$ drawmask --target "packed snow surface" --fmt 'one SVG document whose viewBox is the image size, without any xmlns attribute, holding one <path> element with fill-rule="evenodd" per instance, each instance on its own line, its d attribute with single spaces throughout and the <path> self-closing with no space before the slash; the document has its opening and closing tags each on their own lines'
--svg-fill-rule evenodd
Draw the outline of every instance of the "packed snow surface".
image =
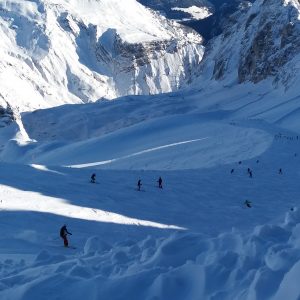
<svg viewBox="0 0 300 300">
<path fill-rule="evenodd" d="M 61 299 L 71 295 L 73 299 L 82 299 L 84 293 L 86 299 L 198 299 L 281 299 L 282 295 L 290 295 L 290 299 L 297 299 L 299 291 L 289 287 L 299 275 L 299 232 L 300 212 L 292 207 L 298 204 L 299 158 L 293 154 L 300 147 L 297 138 L 290 140 L 287 136 L 277 137 L 267 151 L 251 159 L 213 167 L 195 170 L 157 171 L 126 171 L 77 169 L 36 165 L 27 166 L 1 163 L 1 173 L 1 237 L 1 299 L 38 299 L 42 294 L 44 299 Z M 64 248 L 58 235 L 59 227 L 65 223 L 73 234 L 69 243 L 77 248 Z M 97 173 L 97 184 L 89 183 L 91 172 Z M 163 179 L 163 189 L 158 189 L 156 181 L 160 175 Z M 142 191 L 136 191 L 136 180 L 142 178 Z M 248 209 L 244 204 L 245 199 L 251 200 L 253 207 Z M 253 179 L 246 173 L 249 166 L 253 171 Z M 115 293 L 116 286 L 121 287 L 121 293 Z M 282 175 L 277 172 L 280 167 L 284 170 Z M 284 214 L 289 212 L 284 220 Z"/>
<path fill-rule="evenodd" d="M 5 300 L 50 299 L 140 299 L 183 300 L 208 299 L 235 300 L 298 299 L 300 295 L 296 282 L 300 274 L 299 237 L 300 212 L 298 208 L 300 174 L 298 169 L 300 137 L 291 127 L 295 126 L 296 103 L 288 100 L 278 108 L 275 96 L 271 100 L 257 88 L 254 93 L 245 85 L 241 91 L 222 89 L 222 102 L 217 91 L 204 102 L 198 100 L 206 94 L 193 91 L 154 97 L 131 97 L 85 105 L 70 105 L 23 114 L 19 121 L 1 129 L 0 200 L 0 298 Z M 64 248 L 58 231 L 64 223 L 73 235 L 69 236 L 70 248 Z M 91 173 L 96 173 L 96 183 L 90 183 Z M 157 179 L 162 176 L 163 188 L 158 188 Z M 138 178 L 142 181 L 141 191 L 136 190 Z M 251 201 L 251 209 L 244 204 L 246 200 Z M 259 110 L 254 104 L 263 100 Z M 251 178 L 247 168 L 252 170 Z"/>
</svg>

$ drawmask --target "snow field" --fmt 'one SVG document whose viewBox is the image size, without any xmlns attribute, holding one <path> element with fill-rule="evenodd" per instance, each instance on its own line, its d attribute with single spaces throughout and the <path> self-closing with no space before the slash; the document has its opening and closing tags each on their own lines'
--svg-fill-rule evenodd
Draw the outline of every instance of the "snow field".
<svg viewBox="0 0 300 300">
<path fill-rule="evenodd" d="M 245 90 L 244 104 L 239 103 L 239 94 L 223 92 L 224 102 L 200 103 L 197 94 L 156 97 L 126 98 L 121 101 L 97 103 L 84 106 L 66 106 L 22 115 L 22 122 L 2 129 L 0 172 L 1 176 L 0 223 L 0 297 L 4 299 L 39 299 L 42 295 L 47 299 L 100 299 L 192 299 L 252 299 L 256 300 L 282 299 L 284 294 L 295 300 L 300 294 L 294 283 L 298 275 L 298 233 L 299 213 L 297 209 L 299 196 L 299 140 L 295 133 L 257 119 L 248 119 L 245 107 L 254 108 L 253 101 L 260 101 L 259 90 L 256 97 Z M 72 233 L 69 244 L 75 248 L 64 248 L 57 232 L 64 223 Z M 275 123 L 279 115 L 278 109 L 264 108 Z M 156 181 L 160 175 L 163 179 L 163 189 L 158 189 Z M 97 184 L 90 184 L 90 175 L 97 173 Z M 137 192 L 136 186 L 139 177 L 142 181 L 142 192 Z M 254 207 L 249 209 L 243 203 L 249 199 Z M 247 168 L 252 168 L 253 179 L 247 173 Z M 75 168 L 54 165 L 69 165 Z M 281 167 L 284 174 L 278 174 Z"/>
<path fill-rule="evenodd" d="M 209 167 L 219 164 L 234 162 L 238 159 L 250 158 L 264 152 L 269 146 L 272 141 L 272 137 L 264 131 L 250 128 L 242 128 L 238 126 L 234 126 L 221 122 L 202 123 L 200 118 L 191 115 L 180 117 L 168 118 L 147 122 L 124 129 L 119 130 L 111 134 L 77 143 L 73 143 L 56 149 L 40 153 L 39 149 L 27 153 L 28 158 L 35 157 L 32 161 L 39 164 L 62 165 L 70 165 L 76 167 L 95 167 L 121 169 L 149 169 L 158 170 L 191 169 L 203 167 Z"/>
<path fill-rule="evenodd" d="M 154 238 L 150 236 L 138 241 L 128 239 L 111 244 L 101 237 L 90 237 L 81 251 L 70 249 L 61 249 L 68 253 L 56 253 L 56 249 L 52 248 L 40 251 L 29 263 L 7 259 L 1 263 L 3 278 L 0 286 L 2 299 L 37 299 L 43 294 L 44 299 L 61 299 L 68 297 L 80 300 L 84 294 L 86 299 L 108 298 L 113 299 L 186 299 L 191 300 L 199 298 L 206 299 L 283 299 L 287 294 L 290 299 L 298 299 L 299 291 L 295 282 L 299 274 L 299 224 L 300 220 L 299 211 L 295 209 L 287 214 L 285 222 L 281 225 L 268 225 L 258 226 L 249 236 L 237 231 L 222 234 L 215 238 L 206 238 L 199 234 L 183 233 L 176 233 L 166 238 Z"/>
<path fill-rule="evenodd" d="M 232 122 L 230 113 L 223 111 L 217 111 L 210 113 L 200 113 L 196 112 L 183 115 L 176 115 L 185 104 L 185 111 L 195 110 L 193 101 L 189 104 L 182 100 L 176 100 L 170 99 L 161 105 L 157 100 L 149 102 L 147 98 L 138 100 L 134 99 L 126 99 L 122 107 L 127 113 L 121 112 L 120 101 L 109 103 L 101 103 L 79 106 L 75 109 L 71 106 L 67 106 L 25 114 L 22 119 L 26 133 L 24 140 L 14 138 L 7 143 L 3 143 L 1 157 L 3 161 L 14 162 L 81 167 L 146 170 L 165 170 L 194 169 L 226 164 L 240 160 L 249 159 L 261 154 L 270 147 L 274 133 L 271 129 L 265 127 L 263 122 Z M 156 115 L 156 109 L 160 109 Z"/>
<path fill-rule="evenodd" d="M 1 179 L 0 259 L 1 265 L 0 295 L 2 299 L 38 299 L 42 294 L 45 300 L 55 298 L 90 299 L 198 299 L 282 299 L 282 295 L 289 295 L 289 299 L 296 299 L 299 295 L 298 288 L 290 288 L 298 274 L 298 248 L 300 213 L 294 207 L 298 205 L 299 157 L 294 155 L 300 141 L 283 138 L 275 138 L 269 148 L 251 159 L 251 149 L 247 152 L 248 160 L 195 170 L 145 171 L 77 169 L 36 165 L 29 166 L 8 164 L 0 164 L 1 174 L 6 174 Z M 65 249 L 58 235 L 59 227 L 65 223 L 73 234 L 69 243 L 77 249 Z M 92 172 L 97 172 L 97 184 L 88 183 Z M 163 179 L 164 189 L 158 189 L 156 181 L 160 175 Z M 142 192 L 136 191 L 137 178 L 142 178 Z M 252 200 L 253 206 L 250 210 L 243 204 L 246 199 Z M 253 179 L 246 174 L 248 166 L 253 170 Z M 164 225 L 173 225 L 186 230 L 175 230 Z M 277 174 L 280 167 L 284 170 L 282 175 Z M 234 167 L 234 174 L 229 173 Z M 284 212 L 288 212 L 284 220 Z M 101 219 L 103 214 L 107 219 Z"/>
</svg>

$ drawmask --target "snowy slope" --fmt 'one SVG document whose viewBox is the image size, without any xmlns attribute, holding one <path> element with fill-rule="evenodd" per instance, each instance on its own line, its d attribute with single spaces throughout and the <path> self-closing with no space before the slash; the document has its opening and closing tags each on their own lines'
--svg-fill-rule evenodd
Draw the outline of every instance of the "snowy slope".
<svg viewBox="0 0 300 300">
<path fill-rule="evenodd" d="M 93 167 L 121 169 L 146 169 L 163 170 L 190 169 L 215 166 L 217 164 L 234 162 L 245 158 L 244 149 L 251 147 L 252 157 L 264 152 L 269 146 L 272 141 L 272 136 L 261 130 L 232 125 L 226 120 L 218 120 L 223 116 L 219 113 L 210 115 L 192 114 L 181 116 L 166 117 L 144 122 L 118 130 L 106 135 L 83 140 L 78 142 L 71 141 L 67 142 L 62 140 L 59 144 L 59 137 L 54 141 L 32 142 L 20 147 L 14 142 L 9 143 L 3 152 L 2 159 L 9 161 L 14 161 L 52 165 L 73 165 L 79 167 Z M 61 136 L 67 134 L 62 131 Z M 44 125 L 44 132 L 47 132 Z M 246 157 L 250 158 L 247 153 Z"/>
<path fill-rule="evenodd" d="M 209 167 L 227 162 L 228 163 L 245 159 L 244 150 L 251 146 L 253 152 L 252 157 L 261 153 L 269 147 L 270 141 L 275 134 L 284 130 L 300 132 L 299 122 L 297 121 L 299 101 L 297 96 L 298 90 L 284 94 L 272 89 L 267 85 L 263 83 L 255 85 L 257 91 L 253 91 L 253 84 L 226 88 L 214 85 L 215 91 L 211 92 L 212 84 L 202 91 L 192 90 L 163 96 L 147 97 L 127 97 L 112 101 L 104 101 L 86 105 L 70 105 L 23 114 L 21 132 L 15 123 L 1 130 L 0 151 L 0 159 L 7 162 L 36 163 L 56 165 L 80 165 L 128 169 L 183 169 Z M 264 127 L 267 123 L 272 128 L 272 133 L 265 132 Z"/>
<path fill-rule="evenodd" d="M 299 190 L 299 136 L 294 132 L 282 128 L 282 120 L 298 125 L 296 119 L 289 119 L 289 111 L 296 112 L 297 100 L 281 98 L 279 94 L 266 92 L 266 84 L 258 84 L 255 91 L 252 84 L 234 87 L 211 90 L 212 84 L 202 91 L 192 90 L 162 96 L 146 97 L 130 97 L 84 105 L 69 105 L 22 114 L 23 130 L 19 133 L 19 127 L 13 123 L 1 129 L 1 159 L 10 163 L 1 163 L 0 236 L 0 298 L 5 300 L 50 299 L 123 299 L 172 299 L 179 300 L 210 299 L 235 300 L 299 299 L 300 292 L 295 283 L 299 276 L 299 211 L 293 207 L 298 206 Z M 58 235 L 59 227 L 65 223 L 73 234 L 69 243 L 77 248 L 65 249 Z M 163 190 L 156 188 L 159 175 L 163 178 Z M 142 192 L 135 190 L 138 177 L 142 180 Z M 93 172 L 97 174 L 97 184 L 88 183 Z M 253 207 L 248 209 L 243 204 L 246 199 L 252 200 Z M 253 169 L 253 178 L 249 178 L 247 168 Z M 16 162 L 35 163 L 34 165 L 12 164 Z M 50 166 L 56 164 L 63 165 L 70 164 L 74 167 Z"/>
<path fill-rule="evenodd" d="M 251 144 L 244 151 L 245 159 L 242 164 L 225 162 L 209 169 L 164 171 L 122 171 L 74 169 L 33 165 L 29 166 L 0 163 L 1 177 L 0 260 L 1 264 L 0 299 L 64 299 L 68 297 L 80 300 L 83 296 L 87 299 L 198 299 L 281 299 L 285 297 L 296 300 L 300 294 L 294 283 L 299 275 L 299 211 L 290 209 L 298 204 L 299 158 L 293 154 L 299 150 L 300 140 L 290 140 L 283 137 L 274 139 L 272 144 L 262 153 L 253 154 Z M 59 227 L 65 223 L 73 234 L 69 241 L 77 249 L 65 249 L 58 235 Z M 141 193 L 135 190 L 136 179 L 140 177 L 143 184 Z M 89 176 L 96 171 L 98 184 L 89 184 Z M 156 186 L 157 177 L 162 175 L 164 188 L 160 190 Z M 242 205 L 246 198 L 253 202 L 253 208 L 248 209 Z M 253 170 L 254 177 L 250 179 L 247 173 L 248 166 Z M 242 125 L 257 128 L 252 122 Z M 277 174 L 280 166 L 283 170 L 283 175 Z M 271 134 L 267 125 L 262 130 Z M 284 213 L 290 210 L 285 219 Z M 117 286 L 121 293 L 116 292 Z M 234 174 L 229 173 L 234 168 Z"/>
<path fill-rule="evenodd" d="M 16 110 L 26 111 L 41 107 L 49 107 L 67 103 L 82 103 L 91 102 L 103 97 L 110 99 L 120 95 L 135 94 L 151 94 L 175 90 L 191 80 L 192 75 L 191 68 L 197 68 L 203 54 L 200 36 L 176 23 L 169 21 L 145 8 L 134 0 L 120 1 L 111 0 L 101 1 L 92 0 L 88 1 L 47 0 L 29 1 L 10 0 L 0 2 L 0 36 L 1 40 L 0 55 L 1 59 L 0 66 L 0 104 L 5 108 L 7 102 Z"/>
<path fill-rule="evenodd" d="M 9 163 L 1 163 L 0 236 L 0 299 L 54 299 L 98 299 L 173 299 L 177 300 L 196 299 L 253 299 L 258 300 L 290 298 L 296 300 L 300 295 L 294 284 L 299 274 L 299 211 L 290 208 L 298 206 L 299 190 L 299 136 L 294 132 L 283 129 L 278 121 L 296 109 L 297 102 L 287 98 L 284 106 L 280 95 L 267 93 L 265 84 L 257 85 L 255 91 L 252 84 L 211 91 L 212 84 L 203 90 L 187 90 L 179 93 L 149 97 L 127 97 L 112 101 L 104 101 L 83 105 L 69 105 L 22 114 L 22 123 L 13 123 L 1 129 L 1 159 Z M 77 248 L 65 249 L 58 235 L 59 227 L 65 223 L 73 234 L 69 243 Z M 156 188 L 159 175 L 163 178 L 163 190 Z M 88 183 L 93 172 L 97 174 L 97 184 Z M 139 177 L 142 181 L 142 191 L 138 192 L 135 185 Z M 245 199 L 252 200 L 253 208 L 249 209 L 244 206 Z M 253 178 L 249 178 L 247 168 L 253 169 Z M 73 165 L 67 167 L 49 165 Z M 36 163 L 27 166 L 21 163 Z M 123 292 L 116 293 L 117 288 Z"/>
</svg>

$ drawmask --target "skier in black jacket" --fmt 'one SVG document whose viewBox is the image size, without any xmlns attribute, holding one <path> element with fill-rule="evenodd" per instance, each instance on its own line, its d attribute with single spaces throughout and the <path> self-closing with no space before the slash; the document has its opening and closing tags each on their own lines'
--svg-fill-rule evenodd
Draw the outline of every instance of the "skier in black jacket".
<svg viewBox="0 0 300 300">
<path fill-rule="evenodd" d="M 138 190 L 139 192 L 141 190 L 142 182 L 141 184 L 141 179 L 139 179 L 137 184 Z"/>
<path fill-rule="evenodd" d="M 91 176 L 91 183 L 96 183 L 96 175 L 94 172 Z"/>
<path fill-rule="evenodd" d="M 248 200 L 247 200 L 243 203 L 249 208 L 253 207 L 252 206 L 252 202 Z"/>
<path fill-rule="evenodd" d="M 60 230 L 60 236 L 64 241 L 64 246 L 67 247 L 68 247 L 68 242 L 67 237 L 68 233 L 70 235 L 72 235 L 72 233 L 68 232 L 66 225 L 63 225 Z"/>
<path fill-rule="evenodd" d="M 160 189 L 161 187 L 162 189 L 162 179 L 163 178 L 159 177 L 158 181 L 157 181 Z"/>
</svg>

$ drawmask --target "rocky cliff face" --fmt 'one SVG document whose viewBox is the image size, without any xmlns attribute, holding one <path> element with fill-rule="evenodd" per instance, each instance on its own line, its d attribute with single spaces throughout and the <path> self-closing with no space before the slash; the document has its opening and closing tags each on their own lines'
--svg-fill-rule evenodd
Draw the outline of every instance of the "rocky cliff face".
<svg viewBox="0 0 300 300">
<path fill-rule="evenodd" d="M 79 0 L 47 0 L 25 1 L 9 0 L 0 3 L 0 37 L 2 42 L 0 46 L 0 91 L 1 99 L 21 111 L 58 105 L 65 103 L 82 103 L 95 101 L 103 97 L 108 99 L 129 94 L 152 94 L 173 91 L 187 84 L 193 78 L 193 70 L 197 69 L 203 55 L 202 39 L 198 34 L 160 16 L 145 8 L 134 0 L 121 1 L 113 0 L 98 1 L 94 0 L 83 1 Z"/>
<path fill-rule="evenodd" d="M 241 57 L 238 72 L 239 83 L 249 80 L 255 83 L 265 79 L 269 76 L 274 76 L 277 78 L 282 68 L 297 55 L 300 53 L 300 24 L 298 19 L 300 5 L 296 1 L 277 3 L 281 1 L 263 1 L 261 4 L 261 11 L 258 13 L 254 11 L 248 15 L 245 25 L 245 37 L 242 42 L 242 47 L 245 51 Z M 254 24 L 260 29 L 253 35 L 254 28 Z M 283 4 L 280 8 L 276 9 L 276 4 Z M 275 8 L 270 11 L 268 8 Z M 250 39 L 247 41 L 247 36 Z"/>
<path fill-rule="evenodd" d="M 232 83 L 242 83 L 248 81 L 257 83 L 268 78 L 272 80 L 274 84 L 283 83 L 287 89 L 292 80 L 297 76 L 298 71 L 293 70 L 300 60 L 300 26 L 299 17 L 300 5 L 298 1 L 289 0 L 259 0 L 252 4 L 246 5 L 243 10 L 232 15 L 228 21 L 224 33 L 218 37 L 210 44 L 203 67 L 203 71 L 207 79 L 223 80 Z"/>
</svg>

